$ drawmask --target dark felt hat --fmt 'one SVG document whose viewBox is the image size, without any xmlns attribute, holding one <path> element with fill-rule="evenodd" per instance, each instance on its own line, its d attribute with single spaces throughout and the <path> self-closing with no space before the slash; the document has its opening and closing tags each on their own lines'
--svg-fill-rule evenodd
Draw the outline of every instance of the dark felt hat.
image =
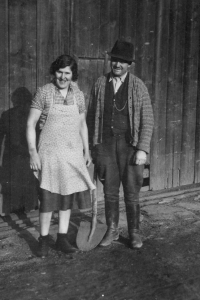
<svg viewBox="0 0 200 300">
<path fill-rule="evenodd" d="M 107 53 L 112 57 L 119 58 L 129 62 L 131 62 L 135 61 L 133 57 L 134 53 L 134 47 L 132 43 L 124 41 L 117 40 L 114 46 L 111 51 Z"/>
</svg>

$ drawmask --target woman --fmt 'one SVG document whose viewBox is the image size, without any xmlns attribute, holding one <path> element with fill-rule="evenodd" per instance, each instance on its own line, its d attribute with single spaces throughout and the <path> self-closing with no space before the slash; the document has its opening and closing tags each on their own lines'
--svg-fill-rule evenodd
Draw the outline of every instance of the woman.
<svg viewBox="0 0 200 300">
<path fill-rule="evenodd" d="M 32 104 L 27 124 L 27 138 L 30 156 L 30 167 L 35 172 L 40 184 L 40 234 L 39 241 L 38 256 L 45 257 L 48 255 L 48 237 L 52 213 L 55 209 L 59 211 L 59 226 L 56 243 L 57 249 L 65 253 L 72 253 L 77 250 L 67 241 L 67 234 L 71 211 L 75 200 L 80 208 L 87 208 L 90 203 L 90 190 L 95 188 L 90 178 L 87 168 L 91 161 L 88 144 L 88 134 L 85 116 L 85 106 L 83 93 L 79 89 L 76 82 L 78 76 L 77 71 L 77 63 L 70 55 L 61 55 L 51 65 L 50 72 L 53 76 L 52 83 L 48 84 L 38 89 Z M 38 150 L 36 147 L 36 125 L 38 121 L 41 132 L 39 137 Z M 81 197 L 84 191 L 87 196 Z"/>
</svg>

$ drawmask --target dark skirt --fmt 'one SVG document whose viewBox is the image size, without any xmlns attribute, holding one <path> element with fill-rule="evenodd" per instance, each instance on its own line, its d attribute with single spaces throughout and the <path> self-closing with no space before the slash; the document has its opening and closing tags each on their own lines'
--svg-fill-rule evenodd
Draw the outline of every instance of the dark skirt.
<svg viewBox="0 0 200 300">
<path fill-rule="evenodd" d="M 91 197 L 90 190 L 82 191 L 84 192 L 79 192 L 69 195 L 65 195 L 65 196 L 48 191 L 40 188 L 39 197 L 40 205 L 38 210 L 42 213 L 56 211 L 62 210 L 60 211 L 65 211 L 69 209 L 87 209 L 91 208 Z"/>
</svg>

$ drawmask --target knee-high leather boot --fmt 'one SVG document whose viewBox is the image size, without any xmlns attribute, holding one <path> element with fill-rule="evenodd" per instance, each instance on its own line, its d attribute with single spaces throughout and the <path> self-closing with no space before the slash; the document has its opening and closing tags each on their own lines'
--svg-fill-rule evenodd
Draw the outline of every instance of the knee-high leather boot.
<svg viewBox="0 0 200 300">
<path fill-rule="evenodd" d="M 139 230 L 140 214 L 140 205 L 138 204 L 132 204 L 128 203 L 130 204 L 126 204 L 126 213 L 127 217 L 128 231 L 130 240 L 130 244 L 131 248 L 141 248 L 143 244 L 141 238 L 139 234 Z"/>
<path fill-rule="evenodd" d="M 118 227 L 119 217 L 119 202 L 117 201 L 110 201 L 106 200 L 105 203 L 105 210 L 106 222 L 108 227 L 106 233 L 104 237 L 100 243 L 100 246 L 106 246 L 110 245 L 113 241 L 118 239 L 119 237 Z"/>
</svg>

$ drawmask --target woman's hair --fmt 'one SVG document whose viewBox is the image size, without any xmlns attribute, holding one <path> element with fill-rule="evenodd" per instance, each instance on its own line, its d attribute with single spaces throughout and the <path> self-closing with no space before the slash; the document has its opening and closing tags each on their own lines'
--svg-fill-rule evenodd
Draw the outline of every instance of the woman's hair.
<svg viewBox="0 0 200 300">
<path fill-rule="evenodd" d="M 61 55 L 51 64 L 50 69 L 50 73 L 51 75 L 55 75 L 55 72 L 59 70 L 60 68 L 64 68 L 68 66 L 69 66 L 72 72 L 72 81 L 76 81 L 78 78 L 78 67 L 75 59 L 69 55 Z"/>
</svg>

